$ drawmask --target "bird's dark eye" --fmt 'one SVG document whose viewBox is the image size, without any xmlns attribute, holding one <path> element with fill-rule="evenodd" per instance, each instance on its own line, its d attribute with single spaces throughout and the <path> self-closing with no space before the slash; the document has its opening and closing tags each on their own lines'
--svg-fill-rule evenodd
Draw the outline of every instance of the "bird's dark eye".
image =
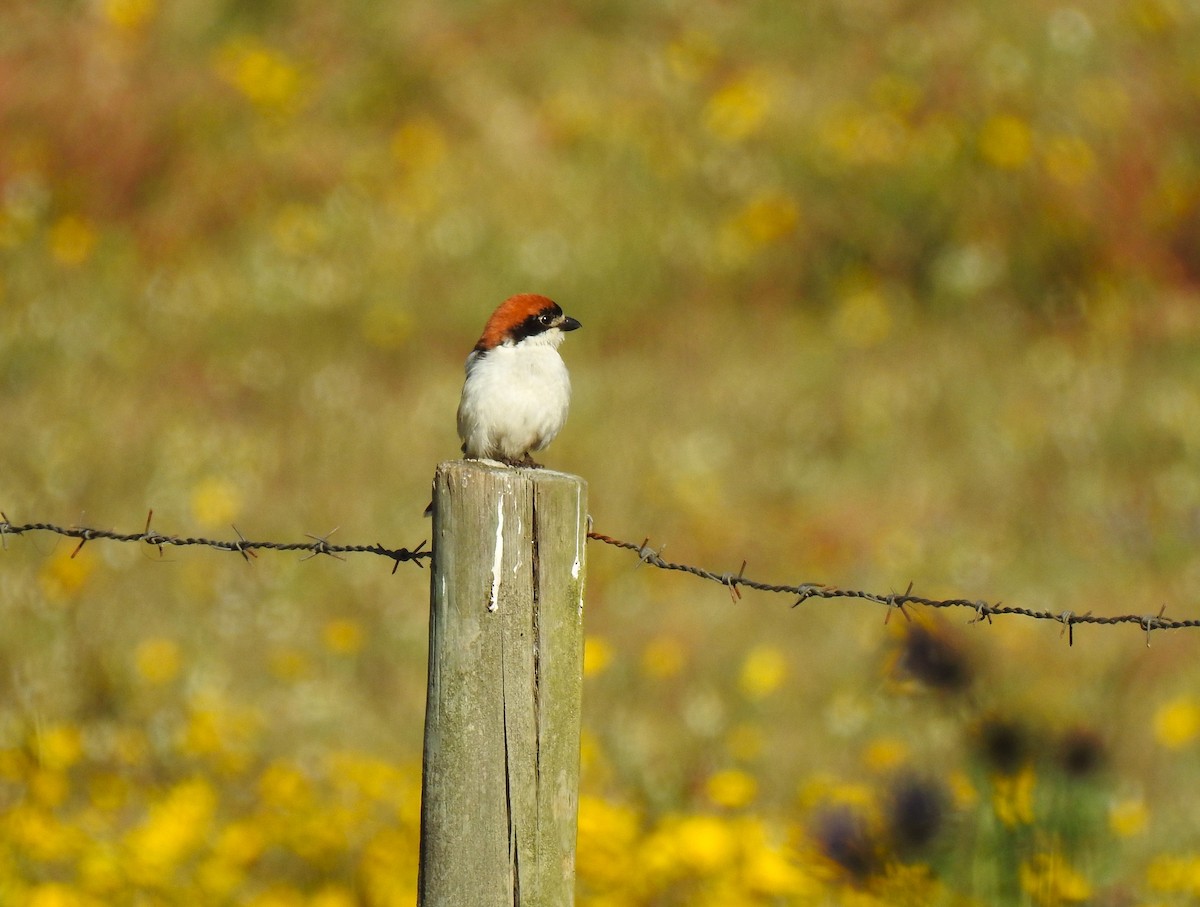
<svg viewBox="0 0 1200 907">
<path fill-rule="evenodd" d="M 549 314 L 540 314 L 538 318 L 539 323 L 545 326 L 550 326 L 553 322 L 553 316 Z"/>
</svg>

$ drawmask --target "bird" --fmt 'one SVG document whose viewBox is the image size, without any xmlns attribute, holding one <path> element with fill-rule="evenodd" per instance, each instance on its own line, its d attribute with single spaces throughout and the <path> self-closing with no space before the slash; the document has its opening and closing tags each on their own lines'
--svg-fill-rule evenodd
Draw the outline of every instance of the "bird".
<svg viewBox="0 0 1200 907">
<path fill-rule="evenodd" d="M 522 292 L 503 301 L 488 319 L 481 336 L 465 362 L 466 375 L 457 414 L 457 428 L 465 458 L 498 461 L 506 465 L 536 467 L 531 454 L 544 448 L 559 434 L 567 418 L 571 389 L 568 371 L 557 349 L 567 333 L 581 328 L 581 322 L 564 314 L 560 305 L 545 296 Z"/>
</svg>

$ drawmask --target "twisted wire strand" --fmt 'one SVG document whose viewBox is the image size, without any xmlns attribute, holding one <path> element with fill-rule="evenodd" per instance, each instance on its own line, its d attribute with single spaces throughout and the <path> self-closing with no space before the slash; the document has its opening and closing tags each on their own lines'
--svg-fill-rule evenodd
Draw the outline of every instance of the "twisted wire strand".
<svg viewBox="0 0 1200 907">
<path fill-rule="evenodd" d="M 974 612 L 972 623 L 991 621 L 996 616 L 1016 616 L 1059 623 L 1072 645 L 1075 624 L 1104 625 L 1135 624 L 1145 631 L 1148 646 L 1151 631 L 1200 627 L 1200 619 L 1174 619 L 1165 616 L 1165 605 L 1155 614 L 1096 615 L 1089 611 L 1081 614 L 1070 611 L 1054 612 L 966 598 L 936 599 L 912 593 L 912 583 L 904 593 L 880 593 L 843 588 L 817 583 L 781 584 L 761 581 L 745 576 L 746 560 L 737 572 L 717 572 L 699 566 L 667 560 L 644 539 L 641 543 L 624 540 L 589 530 L 587 539 L 637 554 L 639 563 L 665 570 L 684 573 L 725 586 L 733 599 L 741 599 L 741 588 L 795 597 L 794 608 L 811 599 L 859 599 L 888 607 L 886 622 L 897 609 L 908 619 L 907 605 L 944 609 L 961 608 Z M 234 526 L 237 539 L 218 539 L 163 534 L 150 528 L 153 511 L 149 513 L 144 531 L 135 534 L 78 526 L 65 527 L 46 522 L 14 523 L 0 510 L 0 542 L 6 549 L 8 536 L 17 536 L 30 532 L 48 532 L 80 541 L 71 556 L 75 556 L 86 543 L 95 540 L 148 544 L 157 548 L 199 546 L 238 553 L 248 561 L 262 551 L 307 551 L 306 560 L 322 554 L 344 560 L 343 555 L 364 553 L 384 557 L 392 561 L 394 574 L 401 563 L 412 562 L 419 567 L 434 556 L 425 539 L 413 548 L 390 548 L 380 544 L 334 544 L 325 536 L 308 535 L 309 542 L 250 541 Z"/>
<path fill-rule="evenodd" d="M 72 557 L 88 542 L 99 539 L 120 542 L 146 543 L 161 549 L 166 546 L 180 547 L 199 546 L 237 553 L 248 560 L 262 550 L 293 551 L 308 551 L 310 557 L 326 555 L 340 558 L 343 554 L 366 553 L 381 556 L 393 561 L 393 574 L 400 563 L 411 562 L 421 566 L 433 553 L 424 546 L 428 543 L 424 540 L 414 548 L 389 548 L 377 543 L 373 545 L 353 544 L 340 545 L 328 542 L 328 536 L 308 536 L 309 542 L 290 542 L 258 541 L 245 538 L 237 528 L 233 527 L 238 537 L 232 540 L 211 539 L 202 537 L 167 535 L 150 529 L 151 512 L 144 531 L 139 533 L 124 533 L 87 527 L 66 527 L 44 522 L 14 524 L 0 511 L 0 540 L 6 545 L 9 534 L 15 536 L 34 531 L 46 532 L 80 540 Z"/>
<path fill-rule="evenodd" d="M 1140 615 L 1129 614 L 1109 616 L 1069 611 L 1055 612 L 962 598 L 938 599 L 912 594 L 912 584 L 905 593 L 879 593 L 841 588 L 817 583 L 773 584 L 752 579 L 744 576 L 745 560 L 738 573 L 727 572 L 719 573 L 692 565 L 667 561 L 645 540 L 640 544 L 589 531 L 588 538 L 607 545 L 636 553 L 640 562 L 664 570 L 684 572 L 726 586 L 733 596 L 740 597 L 739 589 L 743 587 L 770 593 L 781 593 L 796 596 L 795 608 L 810 599 L 860 599 L 889 607 L 886 619 L 890 618 L 893 609 L 899 609 L 906 618 L 905 606 L 916 605 L 932 608 L 966 608 L 976 613 L 971 622 L 992 621 L 993 616 L 1011 615 L 1059 623 L 1073 645 L 1073 626 L 1080 624 L 1107 625 L 1134 624 L 1145 630 L 1149 646 L 1149 632 L 1156 630 L 1171 630 L 1200 627 L 1200 619 L 1179 620 L 1165 617 L 1165 605 L 1156 614 Z"/>
</svg>

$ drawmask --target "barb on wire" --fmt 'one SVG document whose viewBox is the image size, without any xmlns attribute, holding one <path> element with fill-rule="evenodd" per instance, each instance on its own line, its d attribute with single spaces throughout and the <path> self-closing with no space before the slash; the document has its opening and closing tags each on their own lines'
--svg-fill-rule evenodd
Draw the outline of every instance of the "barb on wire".
<svg viewBox="0 0 1200 907">
<path fill-rule="evenodd" d="M 346 544 L 342 545 L 331 544 L 328 539 L 332 532 L 322 536 L 309 535 L 311 542 L 289 542 L 255 541 L 247 539 L 237 527 L 232 527 L 237 539 L 226 540 L 168 535 L 150 529 L 153 513 L 153 509 L 148 514 L 144 530 L 139 533 L 123 533 L 86 527 L 65 527 L 43 522 L 15 524 L 0 510 L 0 541 L 6 551 L 8 537 L 31 532 L 46 532 L 80 540 L 70 557 L 77 555 L 85 543 L 99 539 L 117 542 L 131 542 L 144 543 L 158 548 L 160 555 L 165 547 L 203 546 L 218 550 L 235 552 L 248 562 L 264 550 L 309 552 L 303 561 L 321 554 L 344 560 L 343 554 L 364 553 L 385 557 L 394 562 L 392 574 L 402 562 L 412 562 L 419 566 L 433 554 L 424 546 L 428 543 L 424 540 L 414 548 L 389 548 L 377 543 L 373 545 Z"/>
<path fill-rule="evenodd" d="M 345 561 L 345 558 L 335 551 L 328 541 L 329 537 L 340 527 L 336 527 L 324 536 L 317 536 L 306 533 L 306 537 L 312 539 L 315 544 L 312 553 L 300 560 L 308 560 L 320 554 L 325 554 L 333 557 L 339 560 Z"/>
<path fill-rule="evenodd" d="M 589 531 L 587 538 L 614 547 L 635 552 L 640 564 L 647 564 L 665 570 L 682 572 L 722 584 L 739 597 L 741 587 L 772 593 L 781 593 L 796 596 L 793 608 L 813 599 L 858 599 L 882 605 L 887 608 L 885 623 L 889 620 L 894 609 L 911 620 L 904 606 L 917 605 L 932 608 L 964 608 L 975 612 L 969 623 L 992 622 L 994 616 L 1014 615 L 1037 620 L 1047 620 L 1061 623 L 1069 644 L 1073 646 L 1074 626 L 1081 624 L 1105 625 L 1134 624 L 1143 629 L 1149 646 L 1151 631 L 1200 627 L 1200 619 L 1178 620 L 1165 617 L 1165 605 L 1154 615 L 1137 615 L 1129 614 L 1113 616 L 1094 615 L 1092 611 L 1080 614 L 1069 611 L 1058 613 L 961 598 L 937 599 L 912 594 L 913 585 L 910 581 L 905 594 L 882 593 L 845 589 L 817 583 L 804 583 L 792 585 L 767 583 L 744 577 L 745 561 L 737 574 L 716 572 L 692 565 L 666 561 L 660 555 L 663 545 L 657 550 L 650 547 L 648 538 L 639 544 L 614 538 L 594 531 Z"/>
</svg>

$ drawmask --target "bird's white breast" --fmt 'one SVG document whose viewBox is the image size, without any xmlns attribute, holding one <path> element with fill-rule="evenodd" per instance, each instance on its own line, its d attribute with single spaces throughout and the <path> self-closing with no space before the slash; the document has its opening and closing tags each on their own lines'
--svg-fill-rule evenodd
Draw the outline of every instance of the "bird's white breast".
<svg viewBox="0 0 1200 907">
<path fill-rule="evenodd" d="M 485 352 L 475 351 L 467 358 L 465 383 L 458 414 L 458 429 L 467 456 L 516 460 L 547 445 L 559 432 L 566 420 L 570 397 L 570 382 L 566 367 L 553 342 L 538 343 L 527 340 L 519 344 L 499 346 Z"/>
</svg>

